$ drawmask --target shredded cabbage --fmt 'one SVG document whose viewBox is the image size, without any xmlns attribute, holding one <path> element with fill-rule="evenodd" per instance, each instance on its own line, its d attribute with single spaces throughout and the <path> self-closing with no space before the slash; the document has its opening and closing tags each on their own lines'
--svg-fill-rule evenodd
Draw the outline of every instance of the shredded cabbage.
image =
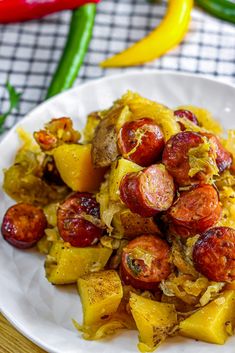
<svg viewBox="0 0 235 353">
<path fill-rule="evenodd" d="M 121 211 L 123 208 L 122 204 L 120 202 L 112 201 L 110 200 L 109 195 L 109 185 L 108 174 L 106 175 L 106 179 L 101 185 L 100 190 L 96 195 L 96 199 L 97 201 L 100 205 L 100 218 L 104 225 L 106 225 L 108 233 L 111 235 L 112 231 L 113 231 L 112 222 L 114 215 Z"/>
<path fill-rule="evenodd" d="M 56 227 L 57 225 L 57 211 L 59 204 L 60 203 L 51 203 L 47 205 L 43 208 L 43 210 L 45 215 L 47 219 L 48 224 L 53 227 Z"/>
<path fill-rule="evenodd" d="M 184 274 L 188 274 L 196 278 L 198 277 L 198 273 L 195 269 L 193 265 L 192 258 L 192 253 L 193 247 L 198 238 L 198 236 L 193 236 L 195 237 L 188 238 L 186 244 L 183 245 L 179 238 L 174 238 L 173 241 L 171 251 L 171 258 L 172 262 L 177 268 L 179 272 L 180 273 Z"/>
<path fill-rule="evenodd" d="M 39 252 L 46 255 L 48 254 L 53 243 L 54 242 L 60 239 L 60 237 L 57 226 L 53 228 L 49 228 L 45 229 L 45 234 L 37 243 L 37 248 Z"/>
<path fill-rule="evenodd" d="M 161 128 L 164 135 L 166 141 L 172 136 L 180 131 L 179 126 L 174 116 L 173 111 L 163 105 L 142 97 L 139 94 L 129 91 L 120 98 L 115 104 L 120 104 L 125 106 L 127 105 L 133 115 L 133 120 L 139 119 L 144 117 L 148 117 L 154 120 Z"/>
<path fill-rule="evenodd" d="M 178 109 L 185 109 L 190 111 L 196 115 L 194 116 L 196 116 L 200 126 L 208 131 L 209 131 L 217 135 L 223 133 L 223 129 L 220 123 L 214 119 L 212 115 L 208 110 L 194 106 L 190 105 L 185 105 L 177 108 Z M 197 125 L 193 124 L 195 128 L 195 126 Z M 184 122 L 183 122 L 184 124 L 186 123 Z"/>
<path fill-rule="evenodd" d="M 219 226 L 225 226 L 235 228 L 235 178 L 231 171 L 227 170 L 225 170 L 216 181 L 216 185 L 219 191 L 221 206 L 222 204 L 222 215 L 218 223 L 216 224 Z"/>
<path fill-rule="evenodd" d="M 228 130 L 228 135 L 226 140 L 225 138 L 222 142 L 225 148 L 232 154 L 234 163 L 235 163 L 235 130 Z"/>
<path fill-rule="evenodd" d="M 206 137 L 202 137 L 203 141 L 203 143 L 196 147 L 191 148 L 188 152 L 189 161 L 190 169 L 188 174 L 191 178 L 192 177 L 198 173 L 202 172 L 206 175 L 208 183 L 213 181 L 213 177 L 220 174 L 216 163 L 216 155 L 214 152 L 215 150 L 211 145 Z"/>
<path fill-rule="evenodd" d="M 154 259 L 154 255 L 143 249 L 137 246 L 136 248 L 128 250 L 128 255 L 132 258 L 130 259 L 135 259 L 142 260 L 147 267 L 151 267 L 152 262 Z"/>
<path fill-rule="evenodd" d="M 226 283 L 220 282 L 211 282 L 211 283 L 207 288 L 205 292 L 201 297 L 199 301 L 199 302 L 201 306 L 205 306 L 207 304 L 217 296 L 220 291 L 221 291 L 225 284 Z"/>
<path fill-rule="evenodd" d="M 121 305 L 116 313 L 113 314 L 109 319 L 105 319 L 104 322 L 93 326 L 80 325 L 76 320 L 72 320 L 73 323 L 75 327 L 78 331 L 83 333 L 82 337 L 87 340 L 97 340 L 113 334 L 120 329 L 124 329 L 125 328 L 131 330 L 137 329 L 134 321 L 131 315 L 127 313 L 122 305 Z"/>
</svg>

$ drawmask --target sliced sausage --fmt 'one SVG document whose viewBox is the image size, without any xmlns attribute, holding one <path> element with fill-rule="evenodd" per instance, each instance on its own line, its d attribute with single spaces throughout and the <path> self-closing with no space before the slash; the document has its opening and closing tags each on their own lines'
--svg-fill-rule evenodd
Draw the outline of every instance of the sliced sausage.
<svg viewBox="0 0 235 353">
<path fill-rule="evenodd" d="M 40 131 L 34 132 L 34 137 L 36 141 L 39 145 L 43 151 L 48 151 L 56 147 L 62 143 L 77 143 L 81 136 L 79 132 L 73 129 L 73 123 L 71 119 L 67 117 L 60 117 L 62 118 L 53 119 L 47 124 L 45 125 L 45 129 Z"/>
<path fill-rule="evenodd" d="M 235 281 L 235 230 L 231 228 L 227 227 L 216 227 L 210 229 L 206 232 L 200 236 L 194 247 L 193 252 L 193 260 L 195 268 L 201 273 L 209 279 L 213 281 Z"/>
<path fill-rule="evenodd" d="M 201 135 L 207 137 L 210 143 L 214 148 L 216 155 L 216 163 L 220 173 L 221 173 L 226 169 L 230 168 L 232 164 L 232 154 L 224 148 L 220 141 L 218 137 L 217 138 L 214 134 L 208 133 L 201 133 Z"/>
<path fill-rule="evenodd" d="M 123 281 L 127 284 L 131 284 L 135 288 L 146 290 L 152 290 L 157 289 L 159 282 L 167 278 L 171 272 L 170 257 L 170 249 L 168 243 L 157 236 L 149 235 L 143 235 L 131 241 L 123 250 L 121 266 L 121 274 Z"/>
<path fill-rule="evenodd" d="M 203 232 L 214 225 L 219 219 L 221 212 L 221 208 L 219 202 L 218 194 L 216 190 L 213 186 L 206 184 L 202 185 L 199 185 L 188 191 L 182 192 L 177 200 L 173 205 L 168 212 L 169 218 L 173 225 L 173 230 L 180 236 L 186 238 L 195 234 Z"/>
<path fill-rule="evenodd" d="M 152 119 L 148 118 L 143 118 L 141 119 L 125 123 L 120 130 L 118 136 L 118 145 L 120 152 L 122 156 L 144 167 L 149 166 L 155 162 L 159 159 L 163 150 L 164 144 L 164 139 L 163 134 L 160 128 Z"/>
<path fill-rule="evenodd" d="M 174 111 L 174 116 L 176 116 L 180 118 L 184 118 L 190 121 L 196 125 L 199 125 L 197 118 L 194 113 L 188 110 L 183 109 L 179 109 Z M 181 122 L 179 122 L 181 129 L 181 131 L 184 131 L 185 129 L 185 127 L 183 123 Z"/>
<path fill-rule="evenodd" d="M 72 246 L 79 247 L 84 247 L 92 245 L 96 243 L 101 236 L 103 231 L 102 227 L 100 226 L 99 211 L 99 205 L 96 201 L 94 196 L 89 193 L 80 193 L 78 192 L 73 194 L 69 197 L 59 206 L 57 214 L 57 223 L 60 236 L 62 237 L 64 241 L 69 242 Z"/>
<path fill-rule="evenodd" d="M 5 238 L 5 240 L 15 247 L 23 249 L 29 248 L 33 246 L 43 237 L 45 229 L 47 225 L 47 221 L 42 209 L 26 203 L 21 203 L 14 205 L 7 210 L 4 216 L 1 229 L 3 237 Z"/>
<path fill-rule="evenodd" d="M 198 146 L 203 143 L 202 137 L 197 133 L 189 131 L 185 131 L 177 134 L 170 138 L 167 142 L 164 149 L 163 154 L 162 160 L 164 164 L 169 172 L 174 178 L 177 183 L 181 186 L 189 185 L 193 183 L 203 182 L 206 178 L 206 173 L 202 172 L 196 174 L 195 176 L 191 177 L 188 175 L 190 168 L 188 153 L 190 149 Z"/>
<path fill-rule="evenodd" d="M 120 195 L 121 199 L 131 211 L 140 215 L 143 217 L 150 217 L 162 211 L 166 211 L 172 204 L 174 196 L 174 184 L 173 179 L 162 164 L 155 164 L 139 172 L 127 173 L 122 179 L 120 185 Z"/>
</svg>

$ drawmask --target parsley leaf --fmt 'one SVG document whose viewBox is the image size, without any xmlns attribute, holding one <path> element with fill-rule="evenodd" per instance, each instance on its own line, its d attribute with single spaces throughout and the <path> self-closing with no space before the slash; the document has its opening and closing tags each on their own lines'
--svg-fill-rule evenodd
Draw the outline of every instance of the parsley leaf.
<svg viewBox="0 0 235 353">
<path fill-rule="evenodd" d="M 18 93 L 12 85 L 8 82 L 6 83 L 6 87 L 9 97 L 9 107 L 8 109 L 5 113 L 1 114 L 0 115 L 0 133 L 2 133 L 4 131 L 3 126 L 7 118 L 11 113 L 13 109 L 17 109 L 18 107 L 21 95 L 21 93 Z"/>
</svg>

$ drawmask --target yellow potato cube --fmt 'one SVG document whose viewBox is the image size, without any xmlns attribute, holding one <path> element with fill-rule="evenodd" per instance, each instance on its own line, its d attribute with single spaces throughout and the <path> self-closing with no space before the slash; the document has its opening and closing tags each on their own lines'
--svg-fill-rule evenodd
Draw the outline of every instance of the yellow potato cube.
<svg viewBox="0 0 235 353">
<path fill-rule="evenodd" d="M 47 256 L 45 264 L 46 276 L 49 282 L 53 284 L 65 284 L 76 283 L 77 279 L 87 273 L 103 269 L 112 253 L 112 250 L 107 248 L 89 247 L 81 248 L 73 247 L 69 244 L 58 241 L 53 243 L 48 256 Z"/>
<path fill-rule="evenodd" d="M 130 305 L 131 311 L 137 326 L 139 333 L 139 338 L 140 342 L 138 346 L 141 351 L 152 351 L 165 339 L 168 334 L 177 323 L 177 315 L 174 304 L 168 304 L 154 301 L 132 293 L 130 299 Z"/>
<path fill-rule="evenodd" d="M 112 270 L 108 270 L 89 274 L 82 277 L 78 279 L 78 290 L 80 295 L 83 308 L 83 324 L 88 326 L 100 324 L 111 315 L 116 312 L 119 305 L 121 301 L 123 295 L 123 291 L 120 279 L 116 271 Z"/>
<path fill-rule="evenodd" d="M 105 170 L 102 168 L 95 169 L 92 163 L 91 156 L 91 144 L 82 145 L 76 144 L 64 144 L 54 149 L 53 154 L 56 166 L 63 181 L 74 191 L 87 192 L 97 191 L 102 181 L 104 176 Z"/>
<path fill-rule="evenodd" d="M 119 187 L 122 177 L 128 173 L 133 172 L 137 172 L 141 170 L 143 168 L 136 164 L 135 163 L 123 158 L 121 158 L 116 161 L 112 163 L 110 175 L 109 180 L 109 192 L 110 200 L 115 201 L 121 200 L 120 199 Z"/>
<path fill-rule="evenodd" d="M 133 213 L 128 209 L 124 209 L 114 215 L 112 223 L 116 233 L 126 237 L 126 238 L 131 239 L 138 236 L 138 235 L 147 234 L 160 234 L 160 231 L 157 225 L 152 217 L 145 218 L 135 213 Z"/>
<path fill-rule="evenodd" d="M 228 334 L 231 330 L 231 326 L 235 326 L 235 290 L 228 290 L 223 292 L 219 297 L 208 304 L 180 323 L 180 333 L 181 335 L 199 340 L 217 344 L 224 344 L 227 338 L 228 338 Z"/>
</svg>

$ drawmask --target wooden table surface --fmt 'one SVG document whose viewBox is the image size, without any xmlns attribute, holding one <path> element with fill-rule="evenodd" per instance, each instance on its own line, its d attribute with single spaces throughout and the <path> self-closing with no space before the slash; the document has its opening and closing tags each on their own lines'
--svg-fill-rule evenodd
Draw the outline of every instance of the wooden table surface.
<svg viewBox="0 0 235 353">
<path fill-rule="evenodd" d="M 22 335 L 15 329 L 13 327 L 0 313 L 0 353 L 46 353 L 46 352 L 34 344 Z"/>
</svg>

